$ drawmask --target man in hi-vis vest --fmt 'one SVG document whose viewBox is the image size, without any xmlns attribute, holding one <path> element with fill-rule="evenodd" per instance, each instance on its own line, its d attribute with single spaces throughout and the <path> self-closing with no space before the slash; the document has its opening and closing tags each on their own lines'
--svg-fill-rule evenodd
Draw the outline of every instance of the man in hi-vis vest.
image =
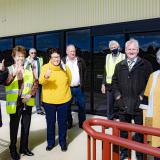
<svg viewBox="0 0 160 160">
<path fill-rule="evenodd" d="M 120 46 L 118 42 L 114 40 L 113 40 L 109 42 L 109 48 L 111 52 L 110 54 L 107 54 L 106 59 L 106 61 L 104 75 L 101 88 L 102 93 L 105 94 L 106 92 L 107 98 L 107 111 L 106 115 L 108 119 L 112 119 L 114 118 L 113 107 L 114 102 L 112 90 L 112 84 L 111 86 L 112 80 L 112 78 L 116 64 L 125 59 L 125 54 L 124 54 L 120 52 L 119 53 Z"/>
<path fill-rule="evenodd" d="M 38 57 L 37 54 L 37 52 L 35 48 L 31 48 L 29 51 L 29 56 L 26 58 L 25 63 L 25 67 L 28 67 L 26 68 L 31 67 L 29 68 L 34 70 L 35 79 L 37 79 L 38 81 L 40 74 L 41 68 L 43 64 L 43 59 L 42 57 Z M 37 114 L 44 115 L 44 112 L 41 106 L 41 85 L 39 84 L 36 94 L 35 99 L 36 97 L 36 102 L 35 107 L 36 105 Z"/>
<path fill-rule="evenodd" d="M 36 91 L 38 87 L 38 80 L 36 81 L 33 74 L 33 71 L 24 68 L 24 64 L 26 52 L 24 47 L 22 46 L 16 46 L 12 51 L 12 56 L 14 60 L 14 64 L 9 67 L 8 66 L 9 75 L 5 83 L 6 97 L 6 110 L 7 112 L 10 116 L 10 146 L 9 146 L 11 157 L 12 160 L 19 160 L 20 158 L 19 153 L 18 155 L 16 146 L 17 140 L 17 136 L 20 119 L 21 119 L 21 130 L 20 147 L 19 151 L 20 153 L 28 156 L 32 156 L 34 155 L 28 148 L 28 142 L 29 132 L 31 120 L 32 108 L 35 104 L 35 99 L 34 97 L 36 93 Z"/>
</svg>

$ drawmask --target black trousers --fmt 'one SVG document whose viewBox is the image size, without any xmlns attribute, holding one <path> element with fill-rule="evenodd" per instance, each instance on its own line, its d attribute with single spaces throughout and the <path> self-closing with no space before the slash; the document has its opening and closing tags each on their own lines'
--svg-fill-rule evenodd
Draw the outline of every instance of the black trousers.
<svg viewBox="0 0 160 160">
<path fill-rule="evenodd" d="M 132 119 L 134 120 L 135 124 L 143 125 L 143 113 L 141 112 L 140 114 L 136 115 L 125 114 L 121 114 L 119 115 L 119 119 L 122 123 L 123 122 L 131 123 Z M 139 142 L 143 143 L 143 134 L 137 133 L 135 133 L 134 140 Z M 121 137 L 126 138 L 128 137 L 128 133 L 125 131 L 121 131 L 120 133 Z M 126 148 L 122 148 L 124 149 L 121 149 L 121 151 L 123 154 L 127 154 L 128 150 Z M 142 154 L 138 152 L 136 152 L 137 157 L 138 156 L 141 156 Z"/>
<path fill-rule="evenodd" d="M 21 102 L 21 104 L 17 106 L 16 113 L 14 114 L 10 114 L 10 150 L 11 152 L 15 152 L 16 151 L 17 135 L 19 126 L 20 118 L 21 120 L 21 133 L 20 146 L 20 150 L 24 150 L 28 148 L 28 141 L 30 126 L 31 121 L 32 107 L 30 106 L 24 106 Z"/>
</svg>

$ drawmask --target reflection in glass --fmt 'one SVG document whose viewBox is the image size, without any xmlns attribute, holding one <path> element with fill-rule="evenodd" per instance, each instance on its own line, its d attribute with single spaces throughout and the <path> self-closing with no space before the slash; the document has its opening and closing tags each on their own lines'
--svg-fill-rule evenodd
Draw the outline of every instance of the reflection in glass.
<svg viewBox="0 0 160 160">
<path fill-rule="evenodd" d="M 59 33 L 49 33 L 51 34 L 47 34 L 37 35 L 37 45 L 36 45 L 38 50 L 46 52 L 48 48 L 59 48 Z"/>
<path fill-rule="evenodd" d="M 91 52 L 90 54 L 91 49 L 90 44 L 90 29 L 85 29 L 87 30 L 79 30 L 66 32 L 66 45 L 71 44 L 75 45 L 77 52 L 76 50 L 76 54 L 84 59 L 86 63 L 87 67 L 87 74 L 85 88 L 86 100 L 86 104 L 87 110 L 90 110 L 90 99 L 91 83 L 91 66 L 90 64 L 91 60 L 90 56 Z"/>
<path fill-rule="evenodd" d="M 12 56 L 11 56 L 13 44 L 12 42 L 12 38 L 7 38 L 5 39 L 0 39 L 0 61 L 2 61 L 2 59 L 5 59 L 5 65 L 8 66 L 12 64 L 13 62 Z"/>
<path fill-rule="evenodd" d="M 123 46 L 124 48 L 125 39 L 124 35 L 120 34 L 116 34 L 118 35 L 110 35 L 98 36 L 94 37 L 94 53 L 102 53 L 106 54 L 107 51 L 108 53 L 109 46 L 108 48 L 109 41 L 114 40 L 118 41 L 122 50 Z"/>
<path fill-rule="evenodd" d="M 109 46 L 108 48 L 109 41 L 114 40 L 118 41 L 120 45 L 121 49 L 119 50 L 124 50 L 125 38 L 126 37 L 122 34 L 118 34 L 114 35 L 110 35 L 96 36 L 94 38 L 94 53 L 93 57 L 94 63 L 94 99 L 94 109 L 96 113 L 103 115 L 107 114 L 106 113 L 107 98 L 106 95 L 101 93 L 101 86 L 103 78 L 105 64 L 106 56 L 109 52 L 110 54 Z"/>
<path fill-rule="evenodd" d="M 90 29 L 85 29 L 87 30 L 81 30 L 71 31 L 66 33 L 66 45 L 70 44 L 74 44 L 75 46 L 81 50 L 81 52 L 90 52 Z"/>
<path fill-rule="evenodd" d="M 148 33 L 144 34 L 143 33 L 139 34 L 130 34 L 130 38 L 134 38 L 138 40 L 140 47 L 140 51 L 139 56 L 146 59 L 152 63 L 152 66 L 154 71 L 159 69 L 159 65 L 156 60 L 156 53 L 160 47 L 160 33 Z"/>
<path fill-rule="evenodd" d="M 32 36 L 22 36 L 24 37 L 19 37 L 15 38 L 15 45 L 21 45 L 25 47 L 27 49 L 33 48 L 34 46 L 34 37 Z"/>
<path fill-rule="evenodd" d="M 12 49 L 13 45 L 12 44 L 12 38 L 8 38 L 10 39 L 0 39 L 0 51 L 3 51 Z"/>
<path fill-rule="evenodd" d="M 36 36 L 36 40 L 38 56 L 39 56 L 43 57 L 44 61 L 44 63 L 47 63 L 49 61 L 48 57 L 46 53 L 49 48 L 59 48 L 60 41 L 59 34 L 60 33 L 50 33 L 46 34 L 41 34 Z"/>
</svg>

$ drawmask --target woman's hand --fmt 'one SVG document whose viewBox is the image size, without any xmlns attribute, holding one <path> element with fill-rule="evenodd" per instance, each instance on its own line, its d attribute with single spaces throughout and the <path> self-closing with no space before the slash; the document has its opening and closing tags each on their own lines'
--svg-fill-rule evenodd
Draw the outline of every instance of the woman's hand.
<svg viewBox="0 0 160 160">
<path fill-rule="evenodd" d="M 50 66 L 47 71 L 48 72 L 46 72 L 44 77 L 46 78 L 44 79 L 48 79 L 49 78 L 51 74 L 51 71 Z"/>
<path fill-rule="evenodd" d="M 4 71 L 5 69 L 4 62 L 4 58 L 0 64 L 0 71 Z"/>
</svg>

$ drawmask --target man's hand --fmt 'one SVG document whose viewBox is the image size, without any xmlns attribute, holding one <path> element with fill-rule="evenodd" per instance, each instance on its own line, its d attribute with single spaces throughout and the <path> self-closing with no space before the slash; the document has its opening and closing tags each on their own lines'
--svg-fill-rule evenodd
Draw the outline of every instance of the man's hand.
<svg viewBox="0 0 160 160">
<path fill-rule="evenodd" d="M 4 58 L 0 64 L 0 71 L 4 71 L 5 70 L 4 61 L 5 61 Z"/>
<path fill-rule="evenodd" d="M 48 79 L 49 78 L 51 74 L 51 70 L 50 67 L 49 67 L 44 77 L 46 78 L 44 79 Z"/>
<path fill-rule="evenodd" d="M 106 88 L 104 84 L 103 83 L 101 87 L 101 91 L 104 95 L 106 92 Z"/>
</svg>

